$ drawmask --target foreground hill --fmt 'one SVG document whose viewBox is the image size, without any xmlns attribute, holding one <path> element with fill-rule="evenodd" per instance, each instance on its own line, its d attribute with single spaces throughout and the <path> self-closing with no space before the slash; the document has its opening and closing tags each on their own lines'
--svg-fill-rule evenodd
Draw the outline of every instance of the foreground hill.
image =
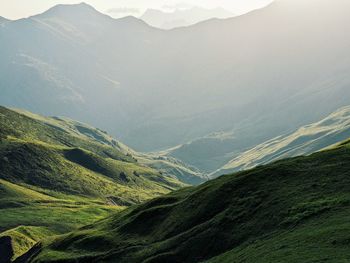
<svg viewBox="0 0 350 263">
<path fill-rule="evenodd" d="M 154 169 L 139 163 L 128 147 L 112 138 L 103 131 L 78 122 L 62 118 L 48 118 L 22 111 L 16 111 L 0 107 L 0 223 L 0 249 L 1 253 L 0 262 L 9 262 L 22 254 L 32 247 L 36 242 L 44 237 L 67 232 L 105 217 L 112 212 L 121 210 L 126 207 L 169 192 L 184 186 L 184 184 Z"/>
<path fill-rule="evenodd" d="M 279 136 L 256 146 L 232 159 L 221 168 L 210 175 L 211 177 L 234 172 L 241 170 L 245 170 L 250 169 L 258 165 L 266 164 L 276 160 L 303 155 L 307 155 L 313 153 L 350 137 L 350 107 L 348 106 L 338 110 L 320 121 L 300 128 L 297 130 L 288 134 Z"/>
<path fill-rule="evenodd" d="M 350 226 L 349 222 L 350 212 L 350 144 L 345 142 L 335 148 L 317 153 L 310 156 L 284 160 L 244 172 L 224 176 L 194 188 L 187 188 L 153 200 L 141 205 L 133 207 L 118 214 L 69 234 L 40 243 L 17 262 L 169 262 L 298 262 L 345 262 L 350 260 L 349 237 Z"/>
</svg>

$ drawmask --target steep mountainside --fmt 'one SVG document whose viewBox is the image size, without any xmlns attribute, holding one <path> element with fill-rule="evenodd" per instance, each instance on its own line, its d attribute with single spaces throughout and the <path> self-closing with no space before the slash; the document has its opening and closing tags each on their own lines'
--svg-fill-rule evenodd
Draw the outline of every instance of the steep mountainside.
<svg viewBox="0 0 350 263">
<path fill-rule="evenodd" d="M 45 123 L 51 126 L 95 142 L 102 145 L 114 148 L 114 151 L 117 151 L 128 157 L 133 156 L 139 164 L 148 166 L 157 170 L 164 176 L 176 179 L 188 184 L 199 184 L 209 179 L 204 174 L 200 172 L 195 168 L 188 165 L 172 157 L 162 156 L 158 154 L 146 153 L 142 153 L 135 151 L 121 142 L 116 140 L 104 131 L 70 119 L 60 117 L 48 118 L 26 111 L 20 110 L 20 113 Z M 92 146 L 93 149 L 96 146 Z"/>
<path fill-rule="evenodd" d="M 130 154 L 128 147 L 113 139 L 103 131 L 78 122 L 61 118 L 48 118 L 21 111 L 16 111 L 0 107 L 0 238 L 0 263 L 8 262 L 23 254 L 42 238 L 67 232 L 105 217 L 109 214 L 126 207 L 169 192 L 185 185 L 177 180 L 169 177 L 156 170 L 139 163 L 135 157 Z"/>
<path fill-rule="evenodd" d="M 348 104 L 350 94 L 349 87 L 350 5 L 348 0 L 278 0 L 266 8 L 241 16 L 223 20 L 215 19 L 192 26 L 168 31 L 152 28 L 142 21 L 131 17 L 115 20 L 98 12 L 86 4 L 57 6 L 41 15 L 8 23 L 0 27 L 0 93 L 0 103 L 50 115 L 63 115 L 89 123 L 108 131 L 137 150 L 148 151 L 162 150 L 219 132 L 228 132 L 236 135 L 231 145 L 246 149 L 251 147 L 249 138 L 259 138 L 256 143 L 261 143 L 276 136 L 289 132 L 303 125 L 317 120 L 339 108 Z"/>
<path fill-rule="evenodd" d="M 61 119 L 51 119 L 41 121 L 1 107 L 1 125 L 0 129 L 1 147 L 1 178 L 16 183 L 23 183 L 48 189 L 87 196 L 103 197 L 121 192 L 118 197 L 132 203 L 142 201 L 143 197 L 151 197 L 156 193 L 166 192 L 181 185 L 174 180 L 164 176 L 155 170 L 139 165 L 136 159 L 128 153 L 124 153 L 121 149 L 126 147 L 109 137 L 103 132 L 79 123 L 65 121 Z"/>
<path fill-rule="evenodd" d="M 197 187 L 184 189 L 131 208 L 111 217 L 58 238 L 40 243 L 17 262 L 168 262 L 282 262 L 327 262 L 345 262 L 350 260 L 349 237 L 350 196 L 349 192 L 350 182 L 350 144 L 346 142 L 332 149 L 317 153 L 310 156 L 284 160 L 241 173 L 221 177 Z"/>
<path fill-rule="evenodd" d="M 241 154 L 227 163 L 223 167 L 211 174 L 211 177 L 242 170 L 250 169 L 258 165 L 266 164 L 281 159 L 310 154 L 332 145 L 338 142 L 350 137 L 350 106 L 341 109 L 333 113 L 324 119 L 318 122 L 300 128 L 296 131 L 282 136 L 279 136 L 263 143 Z"/>
</svg>

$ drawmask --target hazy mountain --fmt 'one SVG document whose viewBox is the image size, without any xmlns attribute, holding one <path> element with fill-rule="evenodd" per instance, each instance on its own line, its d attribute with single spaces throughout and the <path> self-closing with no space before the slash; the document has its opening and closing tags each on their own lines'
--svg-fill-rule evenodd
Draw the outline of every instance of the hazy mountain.
<svg viewBox="0 0 350 263">
<path fill-rule="evenodd" d="M 1 24 L 11 21 L 5 18 L 0 16 L 0 24 Z"/>
<path fill-rule="evenodd" d="M 148 9 L 140 18 L 151 26 L 164 29 L 170 29 L 192 25 L 209 19 L 216 18 L 220 18 L 222 19 L 236 16 L 232 13 L 222 8 L 208 9 L 203 8 L 199 7 L 194 7 L 187 9 L 177 9 L 171 12 L 166 12 L 161 10 L 153 9 Z"/>
<path fill-rule="evenodd" d="M 310 154 L 330 146 L 338 142 L 346 139 L 350 137 L 350 108 L 349 106 L 336 111 L 321 121 L 299 128 L 297 131 L 271 139 L 241 154 L 237 157 L 231 160 L 220 169 L 211 175 L 216 176 L 235 171 L 250 169 L 258 165 L 264 164 L 281 159 Z"/>
<path fill-rule="evenodd" d="M 133 207 L 125 211 L 71 233 L 46 242 L 39 243 L 17 262 L 136 262 L 219 262 L 267 262 L 271 263 L 284 262 L 337 262 L 346 261 L 350 256 L 348 247 L 349 219 L 350 156 L 349 142 L 341 146 L 307 157 L 301 157 L 282 161 L 237 174 L 224 176 L 195 188 L 187 188 Z"/>
<path fill-rule="evenodd" d="M 89 123 L 108 131 L 136 150 L 151 151 L 168 148 L 204 137 L 208 137 L 217 132 L 234 134 L 235 139 L 230 150 L 240 152 L 253 147 L 251 138 L 256 138 L 255 145 L 308 123 L 316 121 L 348 103 L 350 95 L 348 87 L 350 80 L 348 48 L 350 44 L 350 2 L 345 0 L 280 0 L 263 9 L 241 16 L 223 20 L 215 19 L 192 26 L 168 31 L 152 28 L 142 21 L 131 17 L 117 20 L 101 14 L 87 5 L 58 6 L 41 15 L 8 23 L 0 29 L 0 93 L 0 103 L 23 108 L 48 115 L 63 115 Z M 217 163 L 213 171 L 223 164 Z"/>
</svg>

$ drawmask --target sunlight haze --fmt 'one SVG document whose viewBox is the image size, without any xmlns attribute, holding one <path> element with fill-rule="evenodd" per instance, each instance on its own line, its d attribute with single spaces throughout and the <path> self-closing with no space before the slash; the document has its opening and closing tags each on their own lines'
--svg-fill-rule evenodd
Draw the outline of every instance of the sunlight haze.
<svg viewBox="0 0 350 263">
<path fill-rule="evenodd" d="M 189 1 L 169 0 L 121 0 L 117 1 L 111 0 L 86 0 L 85 2 L 93 6 L 99 11 L 115 17 L 120 17 L 129 15 L 140 16 L 147 9 L 152 8 L 161 9 L 165 11 L 171 11 L 183 7 L 189 8 L 193 6 L 198 6 L 206 8 L 211 8 L 222 7 L 236 14 L 244 13 L 254 9 L 260 8 L 272 2 L 272 0 L 214 0 L 193 0 Z M 80 0 L 44 0 L 46 1 L 38 0 L 29 0 L 25 1 L 19 0 L 0 0 L 0 16 L 10 19 L 18 19 L 34 15 L 45 11 L 55 5 L 60 4 L 73 4 L 83 2 Z M 117 11 L 115 12 L 108 12 L 110 11 Z"/>
</svg>

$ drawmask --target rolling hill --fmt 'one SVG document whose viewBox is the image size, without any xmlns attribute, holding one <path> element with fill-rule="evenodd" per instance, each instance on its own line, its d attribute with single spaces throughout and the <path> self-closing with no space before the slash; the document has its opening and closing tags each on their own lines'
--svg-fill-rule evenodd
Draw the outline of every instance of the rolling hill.
<svg viewBox="0 0 350 263">
<path fill-rule="evenodd" d="M 133 151 L 126 146 L 112 138 L 105 132 L 82 123 L 67 119 L 55 117 L 51 118 L 37 115 L 28 112 L 0 107 L 0 208 L 1 212 L 0 223 L 0 239 L 1 263 L 13 260 L 28 250 L 40 239 L 70 231 L 103 218 L 114 212 L 185 186 L 183 183 L 141 163 L 132 155 Z M 6 256 L 2 253 L 6 250 L 8 252 Z"/>
<path fill-rule="evenodd" d="M 329 149 L 309 156 L 283 160 L 247 171 L 221 177 L 197 187 L 186 188 L 129 209 L 74 232 L 49 240 L 43 241 L 16 262 L 150 262 L 270 262 L 312 262 L 347 262 L 350 258 L 349 248 L 350 184 L 350 145 L 348 141 Z"/>
<path fill-rule="evenodd" d="M 350 107 L 348 106 L 338 110 L 320 121 L 300 128 L 294 132 L 274 138 L 252 148 L 231 160 L 222 167 L 210 175 L 212 177 L 241 170 L 245 170 L 253 168 L 258 165 L 266 164 L 278 160 L 303 155 L 307 155 L 333 145 L 338 142 L 350 137 Z"/>
<path fill-rule="evenodd" d="M 130 17 L 114 19 L 98 12 L 86 4 L 57 6 L 44 13 L 29 18 L 10 22 L 0 27 L 0 71 L 0 104 L 7 106 L 27 109 L 33 112 L 55 116 L 66 116 L 100 127 L 138 151 L 159 151 L 202 138 L 218 132 L 235 134 L 231 145 L 244 150 L 251 148 L 250 138 L 257 138 L 255 145 L 320 119 L 343 106 L 348 105 L 349 97 L 349 81 L 350 3 L 346 0 L 279 0 L 264 8 L 238 17 L 226 19 L 215 19 L 175 30 L 162 30 L 151 27 L 141 20 Z M 215 162 L 214 171 L 221 166 L 221 162 Z M 217 152 L 226 150 L 218 147 Z"/>
</svg>

